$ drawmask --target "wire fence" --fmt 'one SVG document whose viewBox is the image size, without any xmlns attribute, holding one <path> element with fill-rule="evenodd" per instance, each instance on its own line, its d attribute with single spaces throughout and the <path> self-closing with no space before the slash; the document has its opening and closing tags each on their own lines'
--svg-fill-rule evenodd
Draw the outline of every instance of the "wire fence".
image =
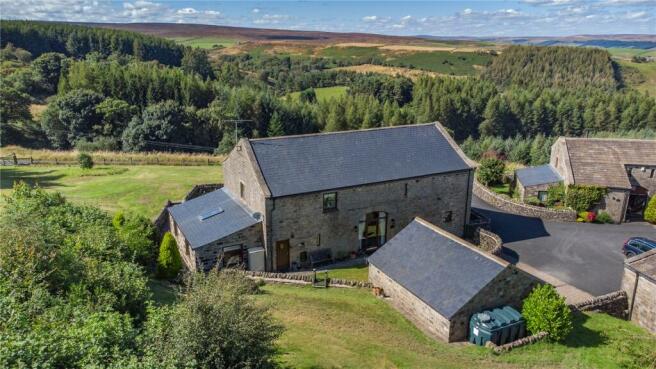
<svg viewBox="0 0 656 369">
<path fill-rule="evenodd" d="M 93 158 L 94 165 L 153 165 L 176 166 L 214 166 L 221 165 L 222 161 L 218 158 L 205 158 L 199 157 L 191 158 L 160 158 L 156 156 L 151 157 L 137 158 L 117 158 L 97 157 Z M 46 159 L 30 157 L 19 157 L 12 155 L 10 156 L 0 157 L 0 166 L 11 166 L 50 165 L 75 166 L 79 165 L 79 161 L 73 158 L 69 159 L 56 158 Z"/>
</svg>

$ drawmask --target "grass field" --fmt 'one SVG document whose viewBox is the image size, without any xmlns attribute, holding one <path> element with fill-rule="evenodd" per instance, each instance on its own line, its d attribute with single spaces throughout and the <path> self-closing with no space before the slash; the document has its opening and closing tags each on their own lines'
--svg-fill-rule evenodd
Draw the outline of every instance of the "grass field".
<svg viewBox="0 0 656 369">
<path fill-rule="evenodd" d="M 180 200 L 195 184 L 208 183 L 221 183 L 223 178 L 221 166 L 189 166 L 99 166 L 89 170 L 84 170 L 77 167 L 56 166 L 46 167 L 0 167 L 0 193 L 10 190 L 15 180 L 23 180 L 46 189 L 59 191 L 72 201 L 96 205 L 110 212 L 121 210 L 132 210 L 152 218 L 160 212 L 166 200 Z"/>
<path fill-rule="evenodd" d="M 368 281 L 368 266 L 364 265 L 359 266 L 342 268 L 328 269 L 328 276 L 331 278 L 345 279 L 349 280 Z M 320 276 L 323 277 L 323 272 Z"/>
<path fill-rule="evenodd" d="M 486 53 L 470 52 L 454 52 L 447 50 L 430 49 L 430 47 L 372 46 L 332 46 L 319 50 L 318 55 L 338 61 L 361 61 L 376 57 L 394 66 L 403 67 L 411 66 L 415 68 L 447 75 L 474 75 L 491 60 L 492 56 Z M 429 49 L 429 51 L 422 50 Z"/>
<path fill-rule="evenodd" d="M 238 40 L 225 38 L 213 37 L 171 37 L 170 39 L 177 43 L 185 46 L 196 47 L 204 49 L 213 49 L 219 47 L 229 47 L 233 46 L 238 43 Z"/>
<path fill-rule="evenodd" d="M 581 368 L 650 368 L 639 361 L 640 349 L 644 353 L 656 346 L 656 339 L 641 329 L 627 322 L 602 314 L 579 315 L 575 320 L 575 332 L 562 344 L 540 343 L 515 350 L 502 356 L 494 356 L 488 349 L 462 344 L 446 344 L 432 340 L 423 334 L 384 301 L 374 297 L 368 290 L 335 288 L 327 289 L 281 285 L 265 285 L 263 293 L 255 298 L 272 307 L 274 317 L 284 325 L 285 331 L 279 342 L 280 350 L 278 358 L 283 367 L 294 368 Z M 631 352 L 630 345 L 636 345 L 636 350 Z"/>
<path fill-rule="evenodd" d="M 648 49 L 626 48 L 607 48 L 606 50 L 614 57 L 622 59 L 630 59 L 634 56 L 649 56 L 656 57 L 656 49 Z"/>
<path fill-rule="evenodd" d="M 648 92 L 652 96 L 656 96 L 656 62 L 642 63 L 636 63 L 626 60 L 620 60 L 619 62 L 622 67 L 626 66 L 635 70 L 640 73 L 642 77 L 642 81 L 638 83 L 631 83 L 630 78 L 628 81 L 629 85 L 639 91 Z"/>
<path fill-rule="evenodd" d="M 346 94 L 348 89 L 346 86 L 335 86 L 331 87 L 316 88 L 314 89 L 316 94 L 317 100 L 321 102 L 326 101 L 332 98 L 340 97 Z M 300 92 L 294 92 L 289 94 L 290 97 L 295 100 L 299 98 Z"/>
</svg>

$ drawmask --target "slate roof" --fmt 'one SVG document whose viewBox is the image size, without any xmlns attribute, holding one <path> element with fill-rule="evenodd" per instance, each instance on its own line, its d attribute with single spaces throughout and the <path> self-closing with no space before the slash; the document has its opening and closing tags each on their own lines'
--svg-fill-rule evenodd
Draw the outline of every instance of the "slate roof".
<svg viewBox="0 0 656 369">
<path fill-rule="evenodd" d="M 530 167 L 519 169 L 515 171 L 516 178 L 520 181 L 523 186 L 532 186 L 544 184 L 556 183 L 562 181 L 563 179 L 550 164 L 542 165 L 543 166 Z"/>
<path fill-rule="evenodd" d="M 625 265 L 630 269 L 638 272 L 652 281 L 656 284 L 656 250 L 649 250 L 651 251 L 644 252 L 626 260 L 625 261 Z"/>
<path fill-rule="evenodd" d="M 198 248 L 251 226 L 262 221 L 257 219 L 230 194 L 225 188 L 219 189 L 169 208 L 170 213 L 192 248 Z M 211 216 L 204 220 L 200 218 L 203 214 L 211 214 L 219 209 L 224 210 L 217 215 Z"/>
<path fill-rule="evenodd" d="M 631 184 L 626 171 L 625 165 L 638 165 L 656 166 L 656 140 L 614 139 L 563 138 L 566 144 L 573 176 L 574 184 L 584 184 L 626 189 L 631 189 Z"/>
<path fill-rule="evenodd" d="M 370 263 L 449 320 L 490 282 L 508 266 L 467 245 L 461 240 L 420 219 L 416 219 L 367 259 Z"/>
<path fill-rule="evenodd" d="M 468 169 L 470 168 L 457 148 L 441 131 L 435 124 L 413 125 L 366 130 L 281 137 L 275 138 L 249 140 L 263 176 L 272 196 L 276 197 L 334 189 Z"/>
</svg>

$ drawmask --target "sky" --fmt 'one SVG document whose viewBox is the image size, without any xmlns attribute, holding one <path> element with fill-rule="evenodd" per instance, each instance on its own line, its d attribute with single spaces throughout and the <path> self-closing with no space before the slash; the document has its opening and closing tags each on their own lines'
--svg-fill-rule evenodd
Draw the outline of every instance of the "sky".
<svg viewBox="0 0 656 369">
<path fill-rule="evenodd" d="M 582 34 L 656 34 L 656 0 L 527 0 L 505 1 L 275 1 L 235 1 L 103 0 L 0 0 L 0 18 L 5 19 L 25 19 L 80 22 L 113 22 L 122 23 L 145 22 L 191 23 L 248 27 L 345 32 L 360 32 L 399 35 L 470 36 L 476 37 L 523 36 L 560 36 Z"/>
</svg>

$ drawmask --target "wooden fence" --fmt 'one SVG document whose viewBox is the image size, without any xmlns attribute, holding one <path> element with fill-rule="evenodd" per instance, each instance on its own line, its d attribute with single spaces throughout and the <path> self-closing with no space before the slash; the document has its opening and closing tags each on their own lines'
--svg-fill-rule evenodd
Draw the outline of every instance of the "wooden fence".
<svg viewBox="0 0 656 369">
<path fill-rule="evenodd" d="M 127 159 L 110 159 L 103 157 L 93 159 L 95 165 L 155 165 L 178 166 L 204 166 L 221 165 L 221 161 L 210 160 L 210 158 L 202 159 L 182 159 L 178 160 L 162 159 L 155 157 L 140 159 L 129 158 Z M 41 165 L 52 165 L 75 166 L 79 165 L 78 160 L 50 159 L 36 159 L 32 157 L 26 157 L 6 156 L 0 158 L 0 166 L 18 166 Z"/>
</svg>

